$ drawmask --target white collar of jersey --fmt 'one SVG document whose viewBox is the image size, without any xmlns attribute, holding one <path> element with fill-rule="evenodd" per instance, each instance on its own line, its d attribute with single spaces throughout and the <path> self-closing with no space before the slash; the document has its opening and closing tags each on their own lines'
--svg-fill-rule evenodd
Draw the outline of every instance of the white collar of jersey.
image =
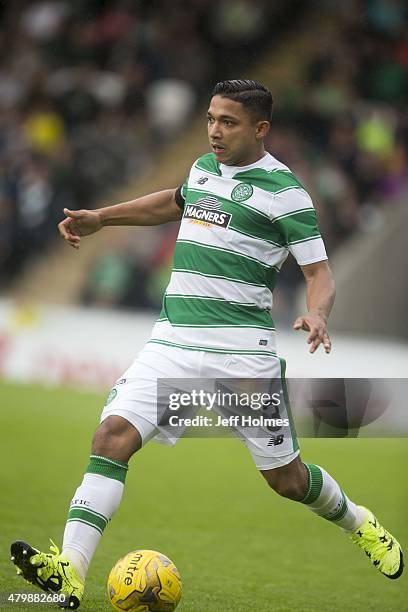
<svg viewBox="0 0 408 612">
<path fill-rule="evenodd" d="M 240 172 L 244 172 L 256 168 L 265 168 L 270 166 L 272 156 L 266 151 L 265 154 L 262 158 L 255 162 L 249 165 L 243 166 L 235 166 L 227 165 L 220 163 L 219 168 L 222 176 L 228 178 L 232 178 L 236 174 Z"/>
</svg>

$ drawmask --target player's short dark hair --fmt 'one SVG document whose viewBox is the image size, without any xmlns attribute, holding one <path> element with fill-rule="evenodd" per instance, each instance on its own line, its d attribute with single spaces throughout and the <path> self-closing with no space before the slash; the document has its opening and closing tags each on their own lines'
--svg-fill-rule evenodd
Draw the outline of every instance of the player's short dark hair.
<svg viewBox="0 0 408 612">
<path fill-rule="evenodd" d="M 212 96 L 219 95 L 241 103 L 244 107 L 253 117 L 256 121 L 265 120 L 270 122 L 272 117 L 273 103 L 272 93 L 264 85 L 252 80 L 243 80 L 235 79 L 231 80 L 222 81 L 216 84 L 212 92 Z"/>
</svg>

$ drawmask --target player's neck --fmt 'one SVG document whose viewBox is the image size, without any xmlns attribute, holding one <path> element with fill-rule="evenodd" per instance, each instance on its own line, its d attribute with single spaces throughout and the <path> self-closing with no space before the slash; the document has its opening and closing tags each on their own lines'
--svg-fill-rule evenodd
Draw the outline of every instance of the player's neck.
<svg viewBox="0 0 408 612">
<path fill-rule="evenodd" d="M 239 167 L 244 166 L 248 166 L 254 164 L 263 158 L 266 154 L 266 152 L 264 147 L 262 144 L 262 147 L 256 151 L 255 151 L 250 155 L 244 159 L 230 165 L 233 165 Z"/>
</svg>

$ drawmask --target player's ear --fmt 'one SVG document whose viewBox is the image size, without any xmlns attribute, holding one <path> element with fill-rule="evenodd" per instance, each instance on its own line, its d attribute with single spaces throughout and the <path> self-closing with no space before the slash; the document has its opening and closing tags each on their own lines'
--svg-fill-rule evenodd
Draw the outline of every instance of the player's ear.
<svg viewBox="0 0 408 612">
<path fill-rule="evenodd" d="M 265 138 L 269 131 L 270 127 L 270 123 L 267 121 L 263 120 L 258 122 L 256 128 L 256 138 L 259 140 L 263 140 L 261 139 Z"/>
</svg>

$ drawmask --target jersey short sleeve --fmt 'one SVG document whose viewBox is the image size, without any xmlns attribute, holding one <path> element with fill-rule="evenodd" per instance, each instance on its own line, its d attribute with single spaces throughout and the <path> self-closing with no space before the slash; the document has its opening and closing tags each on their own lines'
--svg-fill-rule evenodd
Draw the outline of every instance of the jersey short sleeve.
<svg viewBox="0 0 408 612">
<path fill-rule="evenodd" d="M 175 200 L 178 206 L 183 210 L 184 210 L 186 195 L 188 183 L 188 177 L 183 184 L 176 190 L 175 196 Z"/>
<path fill-rule="evenodd" d="M 292 188 L 274 194 L 271 209 L 271 218 L 272 222 L 283 238 L 286 246 L 295 258 L 299 265 L 305 265 L 328 259 L 317 222 L 316 213 L 311 199 L 308 193 L 302 188 Z"/>
</svg>

